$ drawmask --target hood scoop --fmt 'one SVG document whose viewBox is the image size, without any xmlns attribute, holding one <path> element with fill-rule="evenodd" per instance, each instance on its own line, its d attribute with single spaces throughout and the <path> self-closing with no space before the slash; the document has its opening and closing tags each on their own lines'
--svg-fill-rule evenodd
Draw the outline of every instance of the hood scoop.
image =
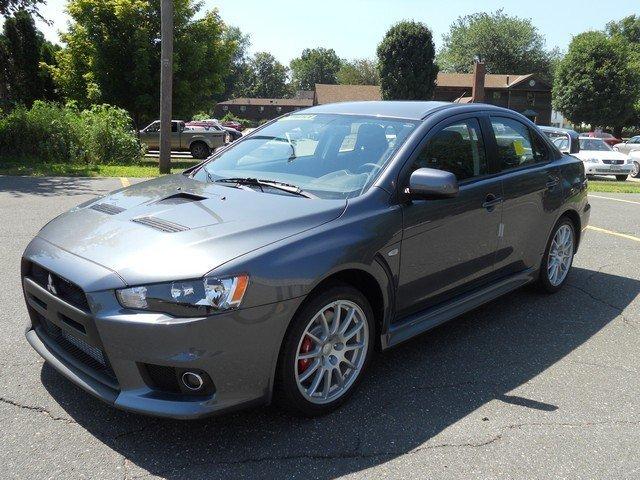
<svg viewBox="0 0 640 480">
<path fill-rule="evenodd" d="M 91 206 L 90 208 L 97 211 L 110 215 L 116 215 L 126 210 L 121 207 L 115 205 L 104 203 L 99 203 Z"/>
<path fill-rule="evenodd" d="M 131 221 L 145 225 L 155 229 L 161 231 L 169 233 L 173 233 L 190 230 L 188 227 L 165 220 L 153 217 L 139 217 L 131 220 Z"/>
<path fill-rule="evenodd" d="M 189 193 L 182 192 L 172 195 L 168 196 L 162 199 L 155 202 L 155 204 L 166 205 L 174 205 L 186 203 L 195 202 L 206 200 L 206 197 L 201 196 Z"/>
</svg>

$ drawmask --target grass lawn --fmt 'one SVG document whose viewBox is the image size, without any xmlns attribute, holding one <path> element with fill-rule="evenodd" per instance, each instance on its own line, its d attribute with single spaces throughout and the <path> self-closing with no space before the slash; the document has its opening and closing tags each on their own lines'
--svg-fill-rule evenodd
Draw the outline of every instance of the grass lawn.
<svg viewBox="0 0 640 480">
<path fill-rule="evenodd" d="M 0 175 L 52 176 L 110 177 L 153 177 L 159 175 L 157 159 L 145 159 L 134 165 L 84 165 L 61 163 L 49 163 L 0 159 Z M 172 159 L 172 173 L 178 173 L 195 164 L 195 162 L 182 159 Z"/>
<path fill-rule="evenodd" d="M 592 192 L 602 192 L 625 193 L 640 193 L 640 182 L 632 181 L 629 180 L 622 182 L 611 180 L 588 180 L 588 190 Z"/>
</svg>

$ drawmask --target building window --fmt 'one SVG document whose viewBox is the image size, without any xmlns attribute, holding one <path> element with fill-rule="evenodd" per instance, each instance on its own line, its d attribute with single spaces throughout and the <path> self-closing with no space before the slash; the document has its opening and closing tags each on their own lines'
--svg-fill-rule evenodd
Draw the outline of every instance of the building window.
<svg viewBox="0 0 640 480">
<path fill-rule="evenodd" d="M 535 104 L 535 93 L 533 92 L 527 92 L 527 104 L 530 106 L 534 106 Z"/>
<path fill-rule="evenodd" d="M 264 110 L 264 106 L 260 106 L 259 110 L 261 111 L 259 112 L 263 112 Z"/>
<path fill-rule="evenodd" d="M 276 108 L 277 112 L 281 112 L 282 108 L 283 107 L 279 106 Z"/>
<path fill-rule="evenodd" d="M 499 100 L 501 97 L 501 92 L 496 91 L 494 92 L 493 92 L 492 96 L 494 100 Z"/>
<path fill-rule="evenodd" d="M 246 107 L 247 106 L 244 105 L 240 106 L 240 110 L 241 112 L 245 112 L 246 111 Z"/>
<path fill-rule="evenodd" d="M 222 109 L 224 110 L 222 111 L 228 111 L 229 108 L 228 105 L 223 105 Z"/>
</svg>

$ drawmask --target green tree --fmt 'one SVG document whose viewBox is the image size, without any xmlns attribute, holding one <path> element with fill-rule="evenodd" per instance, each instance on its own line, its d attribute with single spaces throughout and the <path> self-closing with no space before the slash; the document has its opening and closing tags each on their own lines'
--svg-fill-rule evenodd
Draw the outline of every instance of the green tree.
<svg viewBox="0 0 640 480">
<path fill-rule="evenodd" d="M 437 56 L 437 63 L 443 71 L 449 72 L 470 73 L 473 69 L 474 60 L 477 58 L 484 62 L 488 73 L 515 74 L 538 73 L 550 76 L 550 55 L 545 49 L 544 38 L 530 20 L 507 15 L 501 9 L 493 13 L 477 13 L 460 17 L 451 25 L 448 33 L 443 36 L 443 45 Z"/>
<path fill-rule="evenodd" d="M 584 32 L 574 37 L 565 56 L 559 63 L 554 82 L 554 91 L 553 105 L 573 123 L 587 123 L 594 127 L 612 127 L 618 135 L 622 128 L 634 115 L 634 104 L 640 96 L 640 72 L 634 68 L 629 60 L 629 46 L 617 38 L 609 38 L 604 32 Z"/>
<path fill-rule="evenodd" d="M 410 21 L 402 21 L 390 28 L 377 49 L 378 65 L 382 95 L 385 100 L 425 100 L 433 97 L 438 70 L 438 66 L 434 63 L 435 49 L 431 32 L 427 26 L 422 23 Z"/>
<path fill-rule="evenodd" d="M 32 15 L 23 9 L 6 19 L 3 28 L 3 32 L 0 36 L 0 75 L 6 88 L 9 102 L 13 104 L 22 104 L 30 107 L 33 102 L 38 99 L 56 99 L 55 91 L 49 71 L 42 63 L 52 61 L 56 47 L 44 39 L 43 35 L 36 27 Z"/>
<path fill-rule="evenodd" d="M 290 67 L 292 75 L 292 83 L 295 89 L 300 90 L 313 90 L 316 83 L 325 84 L 337 84 L 337 74 L 341 66 L 341 60 L 333 49 L 317 48 L 312 49 L 304 49 L 300 57 L 293 59 L 290 63 Z"/>
<path fill-rule="evenodd" d="M 354 85 L 379 85 L 380 80 L 379 77 L 376 62 L 368 59 L 357 59 L 350 61 L 344 61 L 340 69 L 337 74 L 337 79 L 339 84 Z"/>
<path fill-rule="evenodd" d="M 28 13 L 35 14 L 39 16 L 38 12 L 38 8 L 40 4 L 44 3 L 44 0 L 0 0 L 0 15 L 7 17 L 21 10 L 27 11 Z"/>
<path fill-rule="evenodd" d="M 634 15 L 630 15 L 618 21 L 612 21 L 607 24 L 606 30 L 609 35 L 613 37 L 619 37 L 623 40 L 631 44 L 636 44 L 640 47 L 640 16 Z"/>
<path fill-rule="evenodd" d="M 225 80 L 225 90 L 216 96 L 216 100 L 225 100 L 235 97 L 242 96 L 247 87 L 247 80 L 250 75 L 249 66 L 249 59 L 248 51 L 251 44 L 249 35 L 244 33 L 237 27 L 228 27 L 224 33 L 224 42 L 231 44 L 235 46 L 230 65 Z"/>
<path fill-rule="evenodd" d="M 55 80 L 66 96 L 85 106 L 94 103 L 108 103 L 124 108 L 130 112 L 137 126 L 158 116 L 159 106 L 160 34 L 160 2 L 148 0 L 70 0 L 67 10 L 72 20 L 68 30 L 62 37 L 66 47 L 57 54 L 58 65 L 54 70 Z M 237 44 L 225 38 L 226 27 L 215 10 L 207 12 L 197 18 L 202 4 L 194 0 L 174 0 L 174 71 L 173 94 L 174 116 L 188 118 L 195 112 L 205 110 L 213 103 L 215 95 L 224 91 L 226 78 Z"/>
<path fill-rule="evenodd" d="M 274 56 L 266 52 L 258 52 L 249 60 L 249 77 L 251 81 L 249 87 L 245 93 L 245 96 L 260 98 L 279 98 L 289 96 L 289 91 L 287 83 L 287 68 L 276 60 Z"/>
</svg>

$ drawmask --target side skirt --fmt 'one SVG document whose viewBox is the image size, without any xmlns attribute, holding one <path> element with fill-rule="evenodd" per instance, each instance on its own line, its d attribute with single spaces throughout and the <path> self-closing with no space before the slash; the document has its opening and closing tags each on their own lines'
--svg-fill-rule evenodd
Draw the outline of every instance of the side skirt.
<svg viewBox="0 0 640 480">
<path fill-rule="evenodd" d="M 381 335 L 382 350 L 384 350 L 395 346 L 452 319 L 535 280 L 537 272 L 534 268 L 530 268 L 484 287 L 457 297 L 447 302 L 409 316 L 400 322 L 391 326 L 386 334 Z"/>
</svg>

